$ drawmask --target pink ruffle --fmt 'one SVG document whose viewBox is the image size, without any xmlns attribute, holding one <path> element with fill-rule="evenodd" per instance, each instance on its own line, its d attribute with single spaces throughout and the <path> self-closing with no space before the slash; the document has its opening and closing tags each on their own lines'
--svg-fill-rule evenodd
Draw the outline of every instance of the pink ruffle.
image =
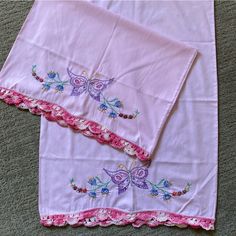
<svg viewBox="0 0 236 236">
<path fill-rule="evenodd" d="M 126 225 L 131 224 L 135 227 L 139 227 L 143 225 L 147 225 L 150 227 L 155 227 L 160 225 L 173 226 L 177 226 L 183 228 L 189 226 L 195 228 L 202 228 L 206 230 L 214 230 L 214 220 L 212 219 L 197 217 L 187 216 L 161 211 L 145 211 L 141 212 L 131 213 L 124 212 L 120 210 L 109 208 L 97 208 L 74 214 L 70 214 L 50 215 L 41 217 L 41 224 L 46 227 L 55 226 L 63 226 L 70 225 L 74 227 L 81 226 L 83 225 L 89 227 L 98 226 L 122 225 Z"/>
<path fill-rule="evenodd" d="M 99 142 L 103 144 L 107 144 L 115 148 L 123 151 L 131 156 L 135 156 L 142 161 L 146 161 L 150 159 L 149 154 L 145 150 L 134 144 L 124 139 L 112 132 L 107 129 L 101 125 L 95 122 L 87 120 L 77 116 L 73 116 L 64 109 L 58 105 L 54 104 L 41 100 L 33 99 L 29 97 L 12 90 L 0 87 L 0 98 L 6 103 L 10 105 L 14 105 L 21 109 L 28 109 L 32 113 L 38 115 L 42 115 L 46 117 L 49 121 L 55 121 L 62 126 L 70 127 L 74 130 L 83 134 L 84 135 L 95 139 Z"/>
</svg>

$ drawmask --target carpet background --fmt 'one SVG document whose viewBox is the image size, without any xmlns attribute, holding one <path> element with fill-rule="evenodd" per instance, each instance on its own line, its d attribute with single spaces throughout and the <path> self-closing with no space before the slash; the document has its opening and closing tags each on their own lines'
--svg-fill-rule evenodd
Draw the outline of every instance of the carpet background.
<svg viewBox="0 0 236 236">
<path fill-rule="evenodd" d="M 67 227 L 63 228 L 49 228 L 42 227 L 39 223 L 38 206 L 38 153 L 40 118 L 36 116 L 32 116 L 29 112 L 23 112 L 0 101 L 0 236 L 40 236 L 53 235 L 57 236 L 66 235 L 80 235 L 89 236 L 98 235 L 107 236 L 112 234 L 117 236 L 122 235 L 126 236 L 139 235 L 159 235 L 168 236 L 172 235 L 179 236 L 201 235 L 236 236 L 236 187 L 235 180 L 236 165 L 235 161 L 236 153 L 236 41 L 236 1 L 216 1 L 215 6 L 217 46 L 218 75 L 219 89 L 219 173 L 217 223 L 215 232 L 206 232 L 202 230 L 184 229 L 180 229 L 176 227 L 167 227 L 163 226 L 153 229 L 144 226 L 139 229 L 135 229 L 130 226 L 121 227 L 113 226 L 106 228 L 88 228 L 84 227 L 74 228 Z M 4 1 L 0 0 L 0 69 L 3 64 L 26 16 L 32 5 L 33 1 Z"/>
</svg>

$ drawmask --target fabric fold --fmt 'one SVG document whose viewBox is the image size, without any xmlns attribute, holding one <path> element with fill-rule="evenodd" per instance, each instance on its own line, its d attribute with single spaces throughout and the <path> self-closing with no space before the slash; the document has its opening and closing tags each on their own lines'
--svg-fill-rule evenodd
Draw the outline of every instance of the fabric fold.
<svg viewBox="0 0 236 236">
<path fill-rule="evenodd" d="M 111 12 L 84 1 L 36 1 L 33 6 L 0 73 L 0 98 L 9 104 L 14 105 L 22 109 L 27 109 L 34 114 L 41 115 L 52 121 L 56 121 L 60 125 L 72 128 L 75 132 L 79 132 L 104 144 L 109 145 L 143 161 L 150 159 L 165 124 L 180 93 L 197 53 L 195 49 L 161 35 Z"/>
</svg>

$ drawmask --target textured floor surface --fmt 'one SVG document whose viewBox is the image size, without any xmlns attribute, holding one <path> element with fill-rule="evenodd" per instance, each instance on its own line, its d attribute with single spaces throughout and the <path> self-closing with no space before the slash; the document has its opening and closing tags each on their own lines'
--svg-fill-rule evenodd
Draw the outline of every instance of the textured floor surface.
<svg viewBox="0 0 236 236">
<path fill-rule="evenodd" d="M 236 167 L 235 163 L 236 155 L 236 1 L 218 1 L 215 4 L 216 16 L 217 50 L 219 90 L 219 130 L 220 134 L 219 153 L 219 178 L 218 199 L 217 222 L 215 232 L 206 232 L 202 230 L 182 229 L 175 227 L 167 227 L 163 226 L 153 229 L 144 226 L 139 229 L 135 229 L 130 226 L 121 227 L 113 226 L 106 228 L 88 228 L 82 227 L 74 229 L 69 227 L 61 228 L 45 228 L 40 225 L 37 205 L 38 179 L 38 156 L 39 134 L 39 126 L 40 118 L 32 115 L 27 112 L 22 112 L 1 102 L 0 103 L 0 236 L 40 236 L 53 235 L 57 236 L 80 235 L 90 236 L 97 235 L 106 236 L 114 234 L 117 236 L 146 235 L 180 236 L 203 235 L 236 236 L 236 177 Z M 32 1 L 4 1 L 0 0 L 0 69 L 5 60 L 20 28 L 32 4 Z"/>
</svg>

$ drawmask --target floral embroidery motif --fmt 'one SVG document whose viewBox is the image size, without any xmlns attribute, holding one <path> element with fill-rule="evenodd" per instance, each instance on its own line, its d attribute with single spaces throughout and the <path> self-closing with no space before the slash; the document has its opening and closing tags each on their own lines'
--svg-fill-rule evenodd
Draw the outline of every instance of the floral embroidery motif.
<svg viewBox="0 0 236 236">
<path fill-rule="evenodd" d="M 47 77 L 44 79 L 38 76 L 36 72 L 36 65 L 33 65 L 32 68 L 32 76 L 37 80 L 42 83 L 42 87 L 43 91 L 49 91 L 52 87 L 55 91 L 56 92 L 63 92 L 64 90 L 65 85 L 67 85 L 69 81 L 63 81 L 61 80 L 58 72 L 51 71 L 47 73 Z"/>
<path fill-rule="evenodd" d="M 124 114 L 120 112 L 120 109 L 123 108 L 123 105 L 121 101 L 117 98 L 112 99 L 106 98 L 101 94 L 102 96 L 102 101 L 99 106 L 98 109 L 103 112 L 106 113 L 108 113 L 108 117 L 113 119 L 119 117 L 125 119 L 135 119 L 139 113 L 139 111 L 137 110 L 132 114 Z"/>
<path fill-rule="evenodd" d="M 170 188 L 172 184 L 169 180 L 162 178 L 159 183 L 154 183 L 147 179 L 148 175 L 148 168 L 143 166 L 139 166 L 128 169 L 121 163 L 116 171 L 111 170 L 103 169 L 110 178 L 110 180 L 103 181 L 97 176 L 89 178 L 88 183 L 90 187 L 86 188 L 79 187 L 75 184 L 74 179 L 71 179 L 70 184 L 73 190 L 79 193 L 84 193 L 88 194 L 88 196 L 92 198 L 96 198 L 100 194 L 105 195 L 109 195 L 111 191 L 110 192 L 109 185 L 112 183 L 117 185 L 118 190 L 118 194 L 125 193 L 129 186 L 137 187 L 143 189 L 148 190 L 149 196 L 156 197 L 160 197 L 164 200 L 168 200 L 174 197 L 180 196 L 186 194 L 190 189 L 190 185 L 188 182 L 184 188 L 184 189 L 177 191 L 171 191 Z"/>
<path fill-rule="evenodd" d="M 110 99 L 105 97 L 102 92 L 114 81 L 114 78 L 113 78 L 106 80 L 102 80 L 95 77 L 98 75 L 93 75 L 89 77 L 86 71 L 83 71 L 81 75 L 74 74 L 71 70 L 67 69 L 68 74 L 70 78 L 70 83 L 73 87 L 73 89 L 71 95 L 74 96 L 78 96 L 84 93 L 88 93 L 90 97 L 99 102 L 100 102 L 98 109 L 104 113 L 108 113 L 108 117 L 114 119 L 118 117 L 126 119 L 135 119 L 139 113 L 140 112 L 136 111 L 132 114 L 124 114 L 120 112 L 120 109 L 124 107 L 122 103 L 118 98 L 114 98 Z"/>
<path fill-rule="evenodd" d="M 70 78 L 70 80 L 63 81 L 61 80 L 58 72 L 52 71 L 48 72 L 46 78 L 43 78 L 37 75 L 36 70 L 37 65 L 32 65 L 32 75 L 38 82 L 42 83 L 42 87 L 43 91 L 48 91 L 52 88 L 57 92 L 63 92 L 66 85 L 70 83 L 73 88 L 70 96 L 78 96 L 84 93 L 88 93 L 90 97 L 100 103 L 98 108 L 101 112 L 108 113 L 108 117 L 112 119 L 119 117 L 125 119 L 135 119 L 138 115 L 140 111 L 137 110 L 131 114 L 125 114 L 121 112 L 122 107 L 123 109 L 123 104 L 118 98 L 114 98 L 110 99 L 105 97 L 102 92 L 115 80 L 112 78 L 107 80 L 103 80 L 96 78 L 97 74 L 93 75 L 89 77 L 86 71 L 83 71 L 81 75 L 74 74 L 68 67 L 67 72 Z"/>
<path fill-rule="evenodd" d="M 89 178 L 88 183 L 90 186 L 90 188 L 88 190 L 87 188 L 83 188 L 76 186 L 73 179 L 70 180 L 72 189 L 79 193 L 88 193 L 88 195 L 92 198 L 96 198 L 98 193 L 102 193 L 100 194 L 105 195 L 109 194 L 110 190 L 109 191 L 108 186 L 111 180 L 104 182 L 97 176 L 95 177 L 93 177 Z"/>
</svg>

